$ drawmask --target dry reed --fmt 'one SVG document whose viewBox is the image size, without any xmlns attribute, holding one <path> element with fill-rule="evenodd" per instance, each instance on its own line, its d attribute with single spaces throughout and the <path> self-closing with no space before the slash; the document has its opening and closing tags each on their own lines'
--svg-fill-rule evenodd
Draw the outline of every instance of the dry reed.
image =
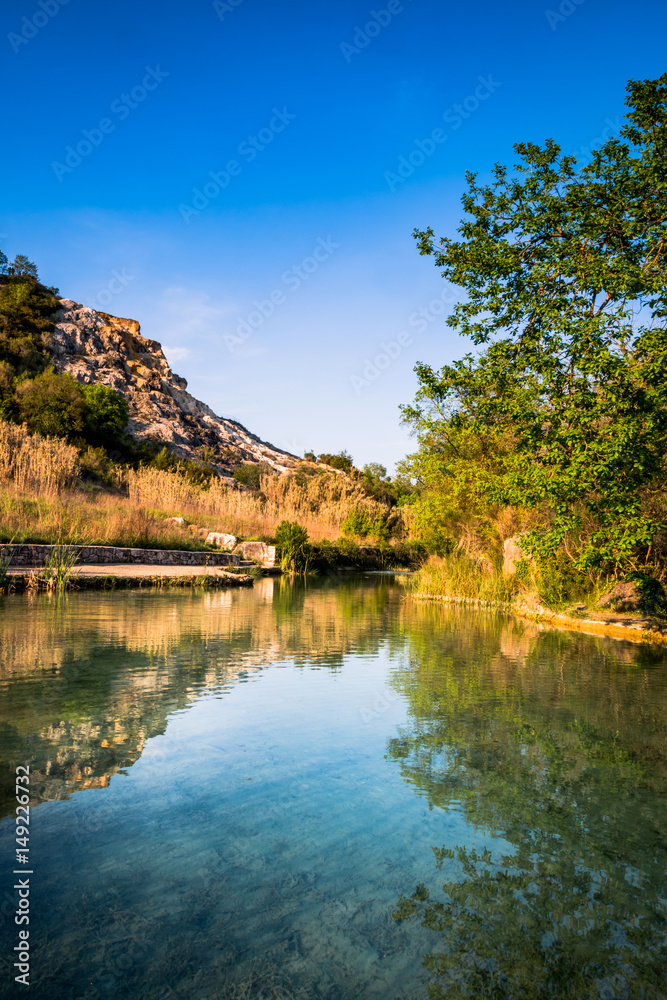
<svg viewBox="0 0 667 1000">
<path fill-rule="evenodd" d="M 302 479 L 290 474 L 261 476 L 261 494 L 226 486 L 221 480 L 214 480 L 207 489 L 195 486 L 181 473 L 152 469 L 142 469 L 128 473 L 129 496 L 133 504 L 164 509 L 176 510 L 184 516 L 199 514 L 217 517 L 228 531 L 237 534 L 272 534 L 280 520 L 294 520 L 307 527 L 311 538 L 337 537 L 344 522 L 353 510 L 364 510 L 372 521 L 386 510 L 381 504 L 366 495 L 362 488 L 344 476 L 333 473 L 318 474 Z"/>
<path fill-rule="evenodd" d="M 48 495 L 57 495 L 73 482 L 78 470 L 78 450 L 61 439 L 29 434 L 26 425 L 21 426 L 0 420 L 0 482 L 11 483 L 19 490 Z"/>
</svg>

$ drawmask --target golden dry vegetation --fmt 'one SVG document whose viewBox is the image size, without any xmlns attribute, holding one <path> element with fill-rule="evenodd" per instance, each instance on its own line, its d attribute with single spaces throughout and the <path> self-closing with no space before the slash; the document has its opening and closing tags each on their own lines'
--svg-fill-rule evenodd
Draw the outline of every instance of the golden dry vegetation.
<svg viewBox="0 0 667 1000">
<path fill-rule="evenodd" d="M 5 541 L 62 542 L 167 548 L 202 547 L 187 530 L 166 522 L 167 517 L 182 516 L 191 524 L 244 537 L 272 536 L 281 520 L 297 521 L 307 528 L 311 540 L 336 539 L 351 510 L 363 510 L 374 520 L 385 508 L 367 495 L 361 487 L 345 475 L 331 471 L 304 470 L 301 474 L 262 475 L 260 493 L 226 485 L 222 480 L 215 480 L 207 487 L 197 486 L 184 473 L 148 468 L 117 470 L 117 487 L 110 489 L 93 488 L 77 479 L 79 468 L 77 449 L 61 440 L 29 434 L 26 428 L 0 421 L 0 539 Z"/>
</svg>

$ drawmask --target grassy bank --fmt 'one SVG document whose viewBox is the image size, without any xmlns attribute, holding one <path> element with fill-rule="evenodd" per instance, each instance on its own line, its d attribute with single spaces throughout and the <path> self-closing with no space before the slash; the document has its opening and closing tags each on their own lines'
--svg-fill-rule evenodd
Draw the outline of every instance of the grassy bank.
<svg viewBox="0 0 667 1000">
<path fill-rule="evenodd" d="M 551 564 L 540 569 L 523 564 L 518 575 L 506 575 L 488 559 L 473 559 L 459 552 L 443 557 L 432 556 L 412 578 L 409 585 L 413 593 L 431 597 L 508 607 L 515 603 L 544 607 L 555 612 L 593 610 L 599 597 L 613 584 L 612 578 L 602 574 L 575 574 L 569 566 Z"/>
</svg>

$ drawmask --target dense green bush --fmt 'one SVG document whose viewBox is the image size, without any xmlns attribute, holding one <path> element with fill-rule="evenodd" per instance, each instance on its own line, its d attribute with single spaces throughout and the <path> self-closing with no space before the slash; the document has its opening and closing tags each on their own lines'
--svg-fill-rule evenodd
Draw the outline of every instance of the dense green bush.
<svg viewBox="0 0 667 1000">
<path fill-rule="evenodd" d="M 280 561 L 282 572 L 303 573 L 307 571 L 311 553 L 311 547 L 308 541 L 308 531 L 296 522 L 291 522 L 284 520 L 278 525 L 275 535 L 277 551 Z"/>
<path fill-rule="evenodd" d="M 368 512 L 361 508 L 354 508 L 340 527 L 344 536 L 363 538 L 370 536 L 380 541 L 388 540 L 390 533 L 388 525 L 388 512 L 379 515 L 373 519 Z"/>
<path fill-rule="evenodd" d="M 86 401 L 80 385 L 68 374 L 59 374 L 50 369 L 32 379 L 27 379 L 21 382 L 16 389 L 15 396 L 19 419 L 27 424 L 30 431 L 47 436 L 72 438 L 83 434 L 86 426 Z"/>
<path fill-rule="evenodd" d="M 319 455 L 317 461 L 328 465 L 332 467 L 349 473 L 353 467 L 353 460 L 351 455 L 344 450 L 336 454 L 323 453 Z"/>
<path fill-rule="evenodd" d="M 207 487 L 210 483 L 211 479 L 216 477 L 216 472 L 212 467 L 204 463 L 180 458 L 170 452 L 165 445 L 147 463 L 154 468 L 167 471 L 175 471 L 185 475 L 193 484 L 202 487 Z"/>
<path fill-rule="evenodd" d="M 85 384 L 81 388 L 85 403 L 85 439 L 94 446 L 100 446 L 113 447 L 123 433 L 128 422 L 129 408 L 127 401 L 122 395 L 108 386 L 100 384 Z"/>
<path fill-rule="evenodd" d="M 54 326 L 52 317 L 59 305 L 58 298 L 32 278 L 2 275 L 0 279 L 0 415 L 6 419 L 14 419 L 17 415 L 15 392 L 17 383 L 26 376 L 33 377 L 46 369 L 51 361 L 47 348 L 49 336 Z"/>
<path fill-rule="evenodd" d="M 260 491 L 261 476 L 270 474 L 273 470 L 270 464 L 265 462 L 258 463 L 242 463 L 233 470 L 233 478 L 250 489 L 256 491 Z"/>
</svg>

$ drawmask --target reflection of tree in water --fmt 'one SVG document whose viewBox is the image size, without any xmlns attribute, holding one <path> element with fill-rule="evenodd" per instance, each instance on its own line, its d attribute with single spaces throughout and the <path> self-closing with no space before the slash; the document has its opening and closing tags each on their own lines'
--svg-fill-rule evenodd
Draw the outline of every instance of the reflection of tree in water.
<svg viewBox="0 0 667 1000">
<path fill-rule="evenodd" d="M 614 658 L 609 646 L 586 637 L 547 633 L 522 634 L 520 627 L 479 624 L 475 634 L 423 628 L 411 639 L 416 653 L 412 668 L 399 672 L 394 682 L 410 699 L 412 724 L 389 744 L 389 757 L 399 764 L 404 778 L 438 808 L 459 810 L 474 827 L 511 843 L 513 851 L 471 849 L 453 844 L 434 847 L 437 868 L 447 875 L 442 890 L 420 884 L 411 896 L 401 898 L 393 917 L 400 922 L 413 916 L 442 937 L 442 946 L 423 960 L 435 979 L 428 989 L 433 998 L 487 997 L 656 998 L 665 996 L 664 962 L 667 908 L 665 877 L 665 658 L 638 646 L 624 663 Z"/>
</svg>

